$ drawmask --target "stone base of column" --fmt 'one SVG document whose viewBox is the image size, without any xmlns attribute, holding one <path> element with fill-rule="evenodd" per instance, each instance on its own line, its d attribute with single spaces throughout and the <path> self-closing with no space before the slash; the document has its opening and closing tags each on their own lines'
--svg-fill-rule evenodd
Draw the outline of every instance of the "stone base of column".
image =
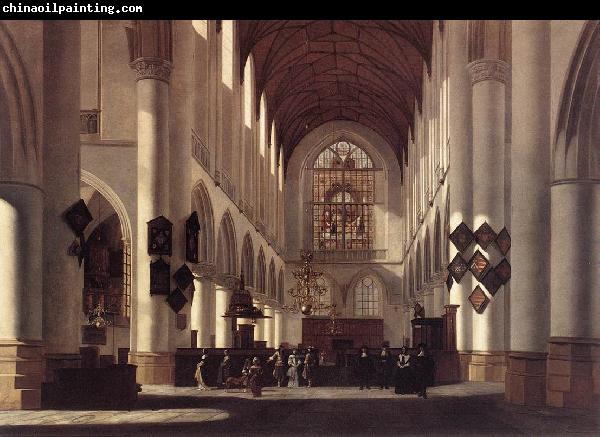
<svg viewBox="0 0 600 437">
<path fill-rule="evenodd" d="M 16 340 L 0 340 L 0 410 L 40 409 L 41 405 L 42 361 L 43 348 L 41 342 L 23 342 Z"/>
<path fill-rule="evenodd" d="M 62 368 L 81 368 L 81 356 L 78 354 L 54 353 L 45 353 L 43 357 L 44 359 L 44 382 L 50 383 L 54 381 L 54 370 Z"/>
<path fill-rule="evenodd" d="M 169 385 L 174 384 L 175 378 L 175 365 L 174 354 L 167 352 L 129 352 L 129 363 L 137 366 L 136 379 L 139 384 L 146 384 Z"/>
<path fill-rule="evenodd" d="M 543 406 L 546 402 L 546 363 L 547 353 L 525 352 L 510 352 L 508 355 L 508 364 L 505 379 L 505 398 L 508 402 L 519 405 L 538 406 Z"/>
<path fill-rule="evenodd" d="M 549 341 L 549 351 L 547 365 L 546 403 L 550 406 L 567 408 L 590 409 L 596 408 L 600 402 L 600 339 L 592 338 L 551 337 Z"/>
<path fill-rule="evenodd" d="M 506 355 L 504 351 L 492 352 L 459 352 L 460 356 L 460 364 L 461 380 L 466 381 L 493 382 L 504 382 L 506 370 Z"/>
</svg>

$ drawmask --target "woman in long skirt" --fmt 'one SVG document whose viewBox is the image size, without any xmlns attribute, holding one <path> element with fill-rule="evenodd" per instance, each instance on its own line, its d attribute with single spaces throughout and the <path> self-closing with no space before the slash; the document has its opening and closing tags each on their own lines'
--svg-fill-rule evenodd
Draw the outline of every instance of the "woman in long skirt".
<svg viewBox="0 0 600 437">
<path fill-rule="evenodd" d="M 288 364 L 289 368 L 288 369 L 287 374 L 289 378 L 288 383 L 288 387 L 295 388 L 299 387 L 299 376 L 298 367 L 299 363 L 296 350 L 293 350 L 292 354 L 288 358 Z"/>
<path fill-rule="evenodd" d="M 260 397 L 262 394 L 262 366 L 260 365 L 260 361 L 258 357 L 254 357 L 250 369 L 248 385 L 249 386 L 254 397 Z"/>
<path fill-rule="evenodd" d="M 410 354 L 409 356 L 406 350 L 406 347 L 403 347 L 398 357 L 396 370 L 395 381 L 395 394 L 410 394 L 414 393 L 413 375 L 410 363 L 411 363 Z"/>
<path fill-rule="evenodd" d="M 197 382 L 198 386 L 197 390 L 209 390 L 209 387 L 205 384 L 203 374 L 204 368 L 206 364 L 207 355 L 202 355 L 200 362 L 197 365 L 195 373 L 195 378 Z"/>
</svg>

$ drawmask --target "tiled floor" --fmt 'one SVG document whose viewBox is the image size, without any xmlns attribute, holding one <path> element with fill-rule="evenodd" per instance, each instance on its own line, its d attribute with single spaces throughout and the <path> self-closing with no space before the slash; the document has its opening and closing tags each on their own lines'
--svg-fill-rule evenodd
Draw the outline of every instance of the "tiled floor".
<svg viewBox="0 0 600 437">
<path fill-rule="evenodd" d="M 265 388 L 262 398 L 252 398 L 250 394 L 236 392 L 226 393 L 222 390 L 198 391 L 192 388 L 177 388 L 169 386 L 144 386 L 135 408 L 130 411 L 0 411 L 0 435 L 94 435 L 201 435 L 216 434 L 297 436 L 302 435 L 482 435 L 600 435 L 600 427 L 596 412 L 569 411 L 546 408 L 524 408 L 506 404 L 503 399 L 503 384 L 487 383 L 463 383 L 430 388 L 427 401 L 414 395 L 397 396 L 390 390 L 373 389 L 360 391 L 355 388 Z"/>
</svg>

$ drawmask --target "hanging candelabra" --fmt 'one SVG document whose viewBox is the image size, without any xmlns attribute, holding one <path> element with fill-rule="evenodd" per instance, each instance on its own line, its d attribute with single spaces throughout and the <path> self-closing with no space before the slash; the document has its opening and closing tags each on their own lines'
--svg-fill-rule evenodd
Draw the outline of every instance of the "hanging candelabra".
<svg viewBox="0 0 600 437">
<path fill-rule="evenodd" d="M 104 307 L 99 304 L 91 310 L 88 314 L 88 325 L 93 326 L 97 329 L 101 329 L 107 327 L 105 326 L 110 325 L 110 321 L 107 320 L 105 311 Z"/>
<path fill-rule="evenodd" d="M 342 334 L 341 327 L 337 323 L 337 318 L 336 305 L 334 304 L 330 306 L 330 310 L 329 314 L 330 320 L 325 329 L 324 334 L 334 336 Z"/>
<path fill-rule="evenodd" d="M 313 270 L 312 263 L 313 255 L 310 250 L 301 250 L 302 266 L 292 271 L 292 273 L 297 282 L 296 287 L 289 289 L 288 294 L 292 297 L 293 301 L 292 305 L 283 305 L 282 309 L 286 311 L 295 313 L 300 312 L 304 315 L 311 315 L 315 311 L 328 309 L 332 306 L 321 302 L 321 298 L 328 292 L 327 288 L 320 285 L 317 280 L 324 274 Z"/>
</svg>

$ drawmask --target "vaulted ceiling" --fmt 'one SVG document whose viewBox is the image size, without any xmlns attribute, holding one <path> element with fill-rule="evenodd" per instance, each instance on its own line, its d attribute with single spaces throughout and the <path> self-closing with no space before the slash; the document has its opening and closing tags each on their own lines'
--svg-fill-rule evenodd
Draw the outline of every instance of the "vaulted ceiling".
<svg viewBox="0 0 600 437">
<path fill-rule="evenodd" d="M 346 20 L 342 21 L 318 20 L 314 21 L 286 20 L 268 21 L 248 20 L 239 22 L 239 41 L 242 61 L 240 66 L 242 75 L 248 56 L 252 53 L 255 65 L 257 101 L 259 105 L 261 93 L 266 92 L 269 123 L 275 119 L 277 135 L 283 148 L 286 163 L 297 143 L 311 130 L 331 120 L 351 120 L 362 124 L 376 131 L 394 147 L 398 159 L 402 159 L 407 145 L 409 126 L 413 123 L 415 103 L 420 107 L 422 75 L 430 68 L 432 29 L 432 21 Z"/>
</svg>

